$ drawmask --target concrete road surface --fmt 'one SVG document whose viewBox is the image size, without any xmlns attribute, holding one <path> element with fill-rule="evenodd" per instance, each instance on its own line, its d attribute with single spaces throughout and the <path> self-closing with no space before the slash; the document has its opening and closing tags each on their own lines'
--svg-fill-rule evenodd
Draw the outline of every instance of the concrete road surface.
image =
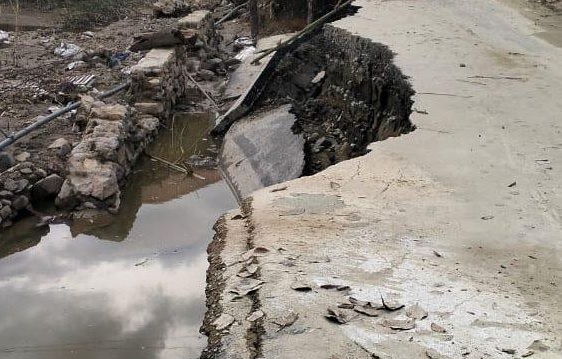
<svg viewBox="0 0 562 359">
<path fill-rule="evenodd" d="M 412 119 L 419 128 L 413 133 L 371 145 L 372 152 L 363 157 L 341 163 L 318 174 L 255 192 L 245 217 L 226 215 L 224 241 L 233 249 L 259 248 L 254 260 L 259 266 L 254 279 L 262 282 L 245 282 L 235 273 L 246 268 L 252 252 L 232 261 L 232 253 L 222 255 L 232 262 L 224 273 L 220 312 L 235 318 L 215 347 L 220 358 L 251 358 L 251 352 L 262 358 L 511 358 L 562 358 L 562 49 L 538 35 L 545 31 L 523 15 L 520 7 L 491 0 L 454 1 L 450 0 L 387 1 L 359 0 L 360 12 L 333 25 L 386 45 L 396 53 L 395 63 L 409 76 L 416 93 Z M 242 306 L 232 292 L 249 285 L 259 288 Z M 354 297 L 357 311 L 351 308 L 350 297 Z M 406 307 L 392 312 L 396 303 Z M 325 318 L 332 307 L 332 321 Z"/>
</svg>

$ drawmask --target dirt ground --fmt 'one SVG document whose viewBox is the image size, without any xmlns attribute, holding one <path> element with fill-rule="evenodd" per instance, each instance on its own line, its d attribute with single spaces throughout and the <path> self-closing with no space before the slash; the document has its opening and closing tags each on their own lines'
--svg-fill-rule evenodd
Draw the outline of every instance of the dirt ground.
<svg viewBox="0 0 562 359">
<path fill-rule="evenodd" d="M 79 98 L 81 90 L 69 83 L 73 76 L 95 75 L 94 91 L 103 92 L 124 82 L 127 69 L 142 57 L 142 53 L 128 53 L 127 48 L 133 43 L 133 37 L 141 33 L 162 29 L 173 25 L 177 19 L 152 19 L 149 7 L 138 10 L 134 16 L 113 23 L 105 27 L 91 28 L 91 33 L 64 31 L 57 26 L 54 15 L 49 16 L 44 13 L 34 13 L 28 10 L 21 20 L 22 29 L 17 36 L 11 31 L 11 44 L 0 47 L 0 128 L 7 133 L 19 130 L 35 121 L 36 117 L 48 114 L 51 110 L 62 107 Z M 57 139 L 63 137 L 72 142 L 79 140 L 77 128 L 72 117 L 53 122 L 13 145 L 7 150 L 15 155 L 25 152 L 31 154 L 30 161 L 41 164 L 49 172 L 61 172 L 63 163 L 60 158 L 54 158 L 44 149 Z M 71 43 L 79 46 L 81 50 L 78 56 L 66 58 L 57 55 L 53 52 L 62 43 Z M 0 29 L 12 27 L 13 18 L 8 14 L 0 16 Z M 72 69 L 68 68 L 69 64 L 79 60 L 85 62 Z M 30 29 L 35 18 L 39 19 L 38 24 L 45 27 Z M 117 59 L 117 55 L 128 56 L 123 60 Z"/>
</svg>

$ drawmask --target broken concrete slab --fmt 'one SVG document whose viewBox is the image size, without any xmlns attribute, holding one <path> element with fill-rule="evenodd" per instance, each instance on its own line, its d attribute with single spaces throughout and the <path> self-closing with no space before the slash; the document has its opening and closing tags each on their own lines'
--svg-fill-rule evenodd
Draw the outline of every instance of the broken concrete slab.
<svg viewBox="0 0 562 359">
<path fill-rule="evenodd" d="M 294 134 L 291 128 L 295 121 L 295 116 L 289 113 L 290 106 L 286 105 L 282 107 L 251 116 L 233 125 L 226 135 L 220 155 L 221 161 L 221 168 L 241 199 L 258 189 L 300 177 L 304 166 L 304 139 L 302 135 Z"/>
<path fill-rule="evenodd" d="M 255 65 L 251 63 L 257 55 L 250 56 L 244 59 L 238 69 L 232 74 L 225 91 L 225 97 L 230 98 L 237 98 L 236 101 L 226 113 L 218 118 L 213 133 L 218 134 L 224 134 L 232 124 L 246 114 L 257 99 L 267 83 L 269 73 L 268 69 L 274 67 L 277 61 L 281 56 L 281 52 L 277 51 L 272 53 L 261 60 L 259 64 Z M 291 37 L 294 34 L 282 34 L 260 39 L 256 45 L 256 51 L 268 49 Z"/>
</svg>

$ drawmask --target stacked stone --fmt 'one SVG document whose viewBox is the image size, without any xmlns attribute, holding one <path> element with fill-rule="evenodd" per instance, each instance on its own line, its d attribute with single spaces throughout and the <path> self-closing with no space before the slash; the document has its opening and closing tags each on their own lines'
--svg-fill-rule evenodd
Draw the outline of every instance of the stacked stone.
<svg viewBox="0 0 562 359">
<path fill-rule="evenodd" d="M 217 47 L 220 41 L 220 38 L 215 28 L 213 18 L 211 12 L 207 10 L 197 10 L 178 20 L 178 29 L 188 35 L 194 31 L 197 35 L 199 40 L 209 47 Z"/>
<path fill-rule="evenodd" d="M 65 208 L 91 208 L 106 209 L 113 212 L 118 210 L 120 203 L 120 186 L 130 171 L 137 158 L 141 154 L 157 132 L 159 121 L 156 117 L 144 114 L 135 114 L 133 109 L 128 106 L 117 104 L 106 104 L 100 101 L 92 102 L 82 99 L 85 104 L 84 110 L 88 111 L 90 119 L 80 142 L 72 149 L 67 164 L 67 176 L 56 199 L 56 205 Z"/>
<path fill-rule="evenodd" d="M 213 57 L 211 50 L 219 42 L 219 37 L 215 29 L 213 20 L 210 12 L 206 10 L 198 10 L 178 20 L 178 27 L 186 36 L 197 36 L 197 43 L 195 47 L 183 46 L 177 46 L 173 48 L 160 48 L 149 51 L 132 70 L 133 88 L 135 92 L 134 96 L 136 100 L 134 107 L 140 112 L 164 119 L 168 118 L 172 109 L 180 97 L 195 101 L 200 100 L 202 96 L 200 91 L 189 76 L 204 80 L 212 80 L 216 74 L 212 70 L 220 67 L 222 60 Z"/>
<path fill-rule="evenodd" d="M 62 178 L 55 174 L 48 176 L 46 171 L 36 166 L 30 162 L 22 162 L 0 174 L 0 227 L 8 227 L 12 225 L 14 219 L 23 211 L 30 208 L 31 203 L 43 200 L 56 195 L 60 189 L 62 184 Z"/>
</svg>

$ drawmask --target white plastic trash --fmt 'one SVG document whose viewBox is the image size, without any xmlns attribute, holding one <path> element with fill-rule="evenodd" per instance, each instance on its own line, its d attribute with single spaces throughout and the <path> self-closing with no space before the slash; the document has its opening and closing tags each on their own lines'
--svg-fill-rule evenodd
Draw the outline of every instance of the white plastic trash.
<svg viewBox="0 0 562 359">
<path fill-rule="evenodd" d="M 235 57 L 237 59 L 241 61 L 243 61 L 249 57 L 255 54 L 256 50 L 256 48 L 252 46 L 249 46 L 240 51 Z"/>
<path fill-rule="evenodd" d="M 61 45 L 54 50 L 54 54 L 60 56 L 64 58 L 69 58 L 74 56 L 79 53 L 82 49 L 77 45 L 70 43 L 61 43 Z"/>
</svg>

